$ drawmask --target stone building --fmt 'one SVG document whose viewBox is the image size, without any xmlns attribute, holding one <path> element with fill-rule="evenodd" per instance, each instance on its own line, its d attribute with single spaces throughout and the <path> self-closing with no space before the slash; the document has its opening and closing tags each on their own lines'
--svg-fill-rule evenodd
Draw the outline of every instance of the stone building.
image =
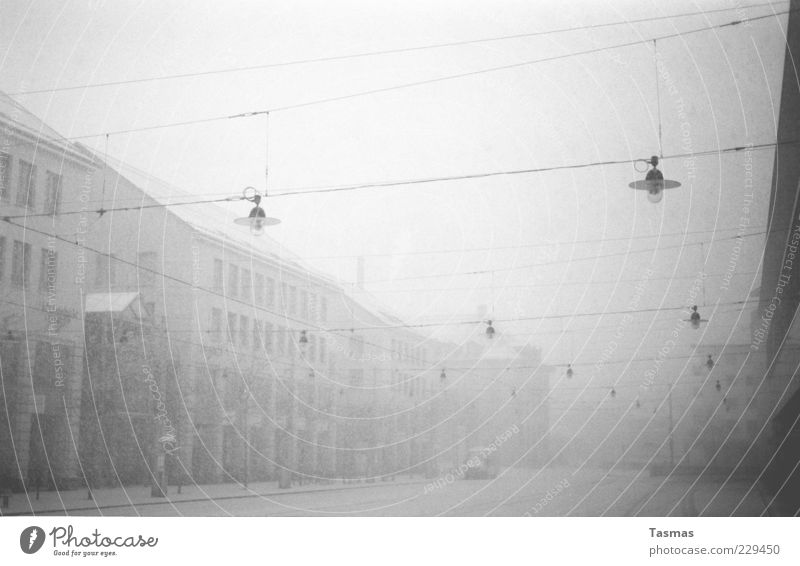
<svg viewBox="0 0 800 566">
<path fill-rule="evenodd" d="M 78 209 L 91 200 L 94 165 L 92 160 L 11 99 L 0 95 L 0 217 L 0 348 L 0 482 L 4 487 L 18 489 L 25 485 L 45 488 L 74 486 L 82 482 L 78 456 L 82 361 L 84 353 L 84 340 L 81 324 L 84 298 L 81 285 L 85 266 L 78 247 L 67 242 L 82 240 L 85 218 L 80 215 L 59 215 L 62 211 Z"/>
</svg>

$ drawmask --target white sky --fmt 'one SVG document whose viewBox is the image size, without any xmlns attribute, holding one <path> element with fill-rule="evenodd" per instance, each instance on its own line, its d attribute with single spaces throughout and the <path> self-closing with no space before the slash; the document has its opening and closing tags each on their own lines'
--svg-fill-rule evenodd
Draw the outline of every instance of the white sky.
<svg viewBox="0 0 800 566">
<path fill-rule="evenodd" d="M 367 253 L 367 288 L 411 323 L 472 318 L 479 305 L 489 305 L 497 319 L 623 309 L 630 303 L 635 283 L 598 284 L 591 281 L 638 280 L 652 263 L 656 268 L 639 308 L 683 305 L 695 273 L 724 274 L 734 242 L 717 242 L 701 247 L 676 245 L 731 236 L 743 213 L 749 217 L 748 233 L 765 229 L 773 151 L 753 152 L 754 203 L 744 212 L 744 154 L 697 158 L 694 181 L 680 159 L 665 160 L 662 171 L 684 184 L 655 206 L 626 186 L 643 175 L 624 165 L 330 194 L 268 199 L 268 214 L 284 220 L 271 234 L 315 266 L 345 280 L 355 278 L 355 255 Z M 658 154 L 658 118 L 652 42 L 646 44 L 274 113 L 270 117 L 270 190 L 276 193 L 290 189 L 632 159 Z M 533 2 L 529 1 L 341 2 L 52 2 L 0 1 L 0 89 L 10 92 L 279 62 L 515 34 L 753 4 L 759 2 Z M 788 8 L 787 2 L 765 7 L 577 32 L 195 78 L 22 96 L 16 98 L 65 136 L 74 136 L 266 109 L 676 33 Z M 663 154 L 668 155 L 774 141 L 783 61 L 786 14 L 752 23 L 659 40 Z M 255 117 L 109 136 L 107 152 L 197 195 L 235 195 L 247 184 L 264 189 L 265 118 Z M 599 343 L 578 332 L 557 340 L 560 329 L 617 325 L 616 317 L 497 324 L 498 332 L 531 335 L 551 363 L 597 358 Z M 730 291 L 721 290 L 718 276 L 705 284 L 705 304 L 743 300 L 761 281 L 755 274 L 764 238 L 754 237 L 743 246 Z M 705 338 L 714 343 L 746 339 L 749 314 L 720 313 Z M 640 314 L 630 339 L 664 340 L 645 325 L 671 329 L 676 315 Z M 103 136 L 83 141 L 98 150 L 106 150 Z M 595 261 L 568 261 L 597 254 L 621 254 Z M 552 264 L 532 269 L 508 269 L 541 261 Z M 457 275 L 474 270 L 497 270 L 495 275 Z M 625 255 L 626 251 L 653 248 L 659 252 Z M 449 254 L 421 255 L 426 250 L 456 250 Z"/>
</svg>

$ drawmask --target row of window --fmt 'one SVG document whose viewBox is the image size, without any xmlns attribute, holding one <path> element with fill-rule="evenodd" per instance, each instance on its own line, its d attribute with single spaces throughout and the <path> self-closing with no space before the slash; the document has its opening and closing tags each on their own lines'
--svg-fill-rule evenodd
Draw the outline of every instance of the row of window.
<svg viewBox="0 0 800 566">
<path fill-rule="evenodd" d="M 109 291 L 118 286 L 133 287 L 152 285 L 155 281 L 155 276 L 157 267 L 157 252 L 140 252 L 138 256 L 138 270 L 131 264 L 120 260 L 113 255 L 96 254 L 95 259 L 94 284 L 96 289 Z"/>
<path fill-rule="evenodd" d="M 280 354 L 291 353 L 293 348 L 296 348 L 299 337 L 299 331 L 278 325 L 234 313 L 227 313 L 223 329 L 223 311 L 218 308 L 211 308 L 210 332 L 212 340 L 219 342 L 227 341 L 242 348 L 252 347 L 256 351 L 263 350 L 267 352 Z M 325 363 L 328 355 L 327 341 L 325 337 L 312 335 L 307 336 L 306 359 L 311 362 Z"/>
<path fill-rule="evenodd" d="M 156 252 L 141 252 L 139 256 L 139 267 L 138 280 L 128 272 L 136 270 L 131 266 L 122 264 L 114 258 L 99 254 L 95 255 L 95 287 L 99 290 L 108 290 L 118 285 L 148 285 L 154 282 L 154 269 L 156 265 Z M 5 236 L 0 236 L 0 282 L 8 277 L 12 285 L 30 290 L 32 286 L 32 275 L 34 246 L 30 243 L 14 240 L 9 244 Z M 51 248 L 40 248 L 38 278 L 38 287 L 40 291 L 54 290 L 57 286 L 59 265 L 58 252 Z"/>
<path fill-rule="evenodd" d="M 23 207 L 38 212 L 37 206 L 39 199 L 39 189 L 37 175 L 38 166 L 21 159 L 17 159 L 17 172 L 15 185 L 12 180 L 15 169 L 12 156 L 8 154 L 0 153 L 0 202 L 12 202 L 12 189 L 16 184 L 16 194 L 13 201 L 16 206 Z M 48 214 L 54 214 L 60 212 L 60 207 L 62 187 L 62 176 L 54 172 L 47 170 L 44 177 L 44 200 L 41 212 Z"/>
<path fill-rule="evenodd" d="M 10 247 L 10 281 L 12 285 L 27 289 L 31 289 L 31 272 L 33 260 L 33 249 L 32 244 L 20 241 L 15 239 Z M 58 267 L 58 255 L 55 250 L 48 248 L 41 248 L 40 253 L 38 278 L 40 291 L 55 290 L 57 281 Z M 5 280 L 7 273 L 7 254 L 7 238 L 0 235 L 0 281 Z"/>
<path fill-rule="evenodd" d="M 411 346 L 407 343 L 392 339 L 391 342 L 391 350 L 393 358 L 399 360 L 406 360 L 417 364 L 423 367 L 427 366 L 427 350 L 424 348 L 420 348 Z"/>
<path fill-rule="evenodd" d="M 32 362 L 30 381 L 26 378 L 24 382 L 32 384 L 35 394 L 40 395 L 54 392 L 73 376 L 75 362 L 72 348 L 63 344 L 54 344 L 43 341 L 9 341 L 5 340 L 0 342 L 0 357 L 5 375 L 29 375 L 22 369 L 24 361 Z M 31 350 L 33 350 L 33 360 L 31 360 Z"/>
<path fill-rule="evenodd" d="M 213 272 L 213 290 L 224 293 L 230 298 L 240 298 L 259 306 L 275 307 L 280 304 L 287 316 L 297 316 L 303 319 L 324 322 L 328 320 L 328 299 L 284 282 L 277 288 L 275 279 L 229 263 L 227 269 L 227 280 L 224 275 L 224 262 L 219 259 L 214 259 Z"/>
<path fill-rule="evenodd" d="M 420 382 L 419 378 L 414 377 L 410 374 L 395 372 L 392 385 L 396 387 L 399 386 L 404 396 L 413 397 L 418 396 L 423 394 L 423 392 L 428 393 Z"/>
</svg>

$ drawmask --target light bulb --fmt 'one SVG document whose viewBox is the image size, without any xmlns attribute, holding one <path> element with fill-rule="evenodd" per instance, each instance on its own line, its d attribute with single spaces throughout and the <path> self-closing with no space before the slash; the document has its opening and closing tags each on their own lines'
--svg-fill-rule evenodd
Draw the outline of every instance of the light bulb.
<svg viewBox="0 0 800 566">
<path fill-rule="evenodd" d="M 663 188 L 663 181 L 648 181 L 648 186 L 647 195 L 648 201 L 655 204 L 661 202 L 664 193 Z"/>
</svg>

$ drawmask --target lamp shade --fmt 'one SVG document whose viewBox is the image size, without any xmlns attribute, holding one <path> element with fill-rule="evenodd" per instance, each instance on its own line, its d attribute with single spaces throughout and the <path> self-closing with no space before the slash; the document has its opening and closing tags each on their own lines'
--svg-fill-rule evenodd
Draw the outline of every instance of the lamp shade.
<svg viewBox="0 0 800 566">
<path fill-rule="evenodd" d="M 251 209 L 251 210 L 248 216 L 235 219 L 233 223 L 240 225 L 245 225 L 250 227 L 251 232 L 255 235 L 262 235 L 265 227 L 279 224 L 281 220 L 266 216 L 264 209 L 257 205 Z"/>
</svg>

